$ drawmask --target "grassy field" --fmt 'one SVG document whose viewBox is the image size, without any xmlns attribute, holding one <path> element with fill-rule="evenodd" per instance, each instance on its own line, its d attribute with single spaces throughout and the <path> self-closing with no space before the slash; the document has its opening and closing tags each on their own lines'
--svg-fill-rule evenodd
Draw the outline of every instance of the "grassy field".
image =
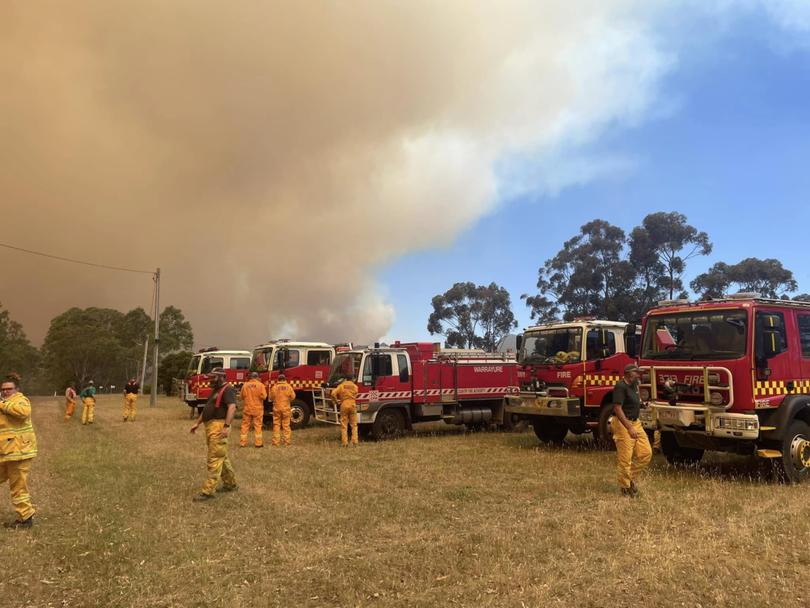
<svg viewBox="0 0 810 608">
<path fill-rule="evenodd" d="M 437 424 L 407 438 L 340 450 L 336 428 L 313 427 L 294 434 L 292 448 L 239 449 L 237 432 L 232 434 L 232 457 L 241 488 L 207 503 L 191 503 L 205 475 L 203 436 L 189 434 L 188 407 L 168 398 L 151 410 L 143 399 L 136 424 L 121 422 L 119 397 L 101 397 L 94 427 L 62 422 L 61 400 L 36 398 L 34 421 L 41 449 L 32 471 L 32 493 L 39 512 L 33 531 L 4 531 L 4 575 L 0 581 L 0 606 L 72 607 L 261 606 L 806 606 L 809 602 L 810 487 L 785 487 L 761 478 L 755 461 L 715 456 L 699 469 L 672 470 L 659 455 L 642 483 L 643 496 L 637 501 L 619 497 L 615 488 L 613 453 L 594 451 L 586 441 L 561 449 L 539 447 L 533 433 L 468 433 Z M 4 493 L 1 517 L 14 518 L 10 503 Z"/>
</svg>

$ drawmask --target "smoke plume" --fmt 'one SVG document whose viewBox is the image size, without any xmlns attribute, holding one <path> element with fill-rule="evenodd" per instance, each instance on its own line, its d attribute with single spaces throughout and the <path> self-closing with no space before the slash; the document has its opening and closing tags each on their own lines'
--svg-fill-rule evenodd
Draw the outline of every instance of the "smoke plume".
<svg viewBox="0 0 810 608">
<path fill-rule="evenodd" d="M 650 106 L 656 83 L 670 62 L 649 33 L 636 2 L 514 0 L 498 2 L 446 1 L 256 2 L 225 3 L 199 0 L 90 0 L 79 2 L 9 0 L 0 7 L 0 195 L 4 243 L 115 265 L 163 270 L 162 303 L 181 307 L 195 328 L 198 343 L 248 347 L 271 336 L 334 340 L 372 340 L 387 333 L 395 314 L 373 281 L 374 271 L 402 254 L 447 243 L 496 207 L 503 192 L 555 190 L 599 170 L 527 171 L 502 184 L 498 167 L 514 158 L 519 166 L 534 157 L 547 159 L 587 142 L 609 124 L 637 121 Z M 71 306 L 149 307 L 150 277 L 84 268 L 0 249 L 4 278 L 0 299 L 36 341 L 42 340 L 49 318 Z"/>
</svg>

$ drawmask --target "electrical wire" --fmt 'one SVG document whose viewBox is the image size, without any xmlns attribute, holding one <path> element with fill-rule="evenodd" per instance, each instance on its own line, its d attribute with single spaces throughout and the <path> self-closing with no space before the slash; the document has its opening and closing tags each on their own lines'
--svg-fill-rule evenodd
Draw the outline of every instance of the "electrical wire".
<svg viewBox="0 0 810 608">
<path fill-rule="evenodd" d="M 57 260 L 79 264 L 94 267 L 112 270 L 143 274 L 155 275 L 155 271 L 151 271 L 114 266 L 95 263 L 59 256 L 23 248 L 4 243 L 0 243 L 0 247 L 2 247 L 30 254 Z"/>
</svg>

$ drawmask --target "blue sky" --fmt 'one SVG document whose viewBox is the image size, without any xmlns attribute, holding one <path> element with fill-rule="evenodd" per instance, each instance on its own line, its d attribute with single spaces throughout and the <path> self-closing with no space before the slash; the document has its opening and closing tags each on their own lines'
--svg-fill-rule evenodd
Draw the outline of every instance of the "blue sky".
<svg viewBox="0 0 810 608">
<path fill-rule="evenodd" d="M 584 222 L 601 217 L 629 231 L 649 212 L 674 210 L 684 213 L 692 224 L 709 233 L 715 248 L 710 257 L 690 261 L 685 282 L 718 260 L 733 263 L 746 257 L 777 258 L 793 271 L 801 291 L 810 291 L 810 271 L 804 247 L 810 239 L 810 206 L 806 203 L 810 182 L 810 49 L 800 33 L 788 32 L 755 11 L 721 24 L 707 19 L 680 22 L 662 34 L 676 61 L 659 84 L 657 106 L 660 110 L 636 125 L 610 127 L 583 151 L 589 158 L 620 159 L 625 168 L 577 186 L 567 187 L 555 195 L 529 196 L 502 202 L 498 209 L 444 247 L 409 255 L 379 270 L 377 277 L 387 298 L 396 305 L 396 319 L 389 338 L 431 339 L 425 328 L 432 297 L 459 281 L 502 284 L 512 293 L 514 311 L 522 328 L 530 323 L 528 313 L 519 295 L 534 290 L 538 267 L 557 252 Z"/>
</svg>

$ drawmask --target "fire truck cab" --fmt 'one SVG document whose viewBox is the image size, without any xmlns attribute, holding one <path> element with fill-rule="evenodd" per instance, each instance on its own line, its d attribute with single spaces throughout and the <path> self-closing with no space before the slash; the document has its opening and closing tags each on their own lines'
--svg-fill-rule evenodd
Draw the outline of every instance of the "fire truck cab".
<svg viewBox="0 0 810 608">
<path fill-rule="evenodd" d="M 254 349 L 251 370 L 259 373 L 261 381 L 271 388 L 277 381 L 279 374 L 283 371 L 288 382 L 296 392 L 296 398 L 291 405 L 291 427 L 302 428 L 309 424 L 314 408 L 314 392 L 319 391 L 323 382 L 327 379 L 330 367 L 335 357 L 335 347 L 329 344 L 317 342 L 295 342 L 288 340 L 274 340 L 258 346 Z M 272 403 L 265 401 L 265 419 L 269 421 L 272 410 Z"/>
<path fill-rule="evenodd" d="M 210 382 L 207 376 L 213 369 L 220 368 L 224 369 L 227 381 L 238 390 L 247 378 L 251 362 L 251 355 L 250 351 L 230 350 L 219 350 L 216 346 L 199 350 L 192 358 L 183 383 L 182 399 L 192 408 L 191 413 L 195 414 L 195 408 L 201 408 L 211 394 Z"/>
<path fill-rule="evenodd" d="M 371 434 L 376 440 L 392 437 L 411 429 L 414 423 L 436 421 L 477 428 L 503 423 L 504 396 L 517 392 L 517 364 L 512 355 L 472 350 L 442 349 L 437 343 L 395 343 L 391 346 L 376 346 L 338 353 L 331 368 L 326 388 L 316 396 L 316 419 L 327 423 L 339 424 L 339 408 L 327 393 L 344 379 L 352 379 L 359 387 L 357 403 L 359 429 L 364 435 Z"/>
<path fill-rule="evenodd" d="M 698 462 L 706 449 L 754 455 L 772 460 L 781 476 L 791 482 L 805 481 L 810 475 L 810 303 L 765 299 L 756 294 L 743 293 L 721 299 L 694 303 L 669 302 L 649 311 L 645 317 L 640 359 L 642 374 L 640 389 L 642 399 L 651 406 L 641 412 L 644 427 L 661 430 L 662 450 L 671 463 Z"/>
<path fill-rule="evenodd" d="M 531 327 L 524 331 L 520 341 L 518 359 L 521 365 L 519 394 L 507 398 L 507 413 L 530 421 L 538 438 L 543 442 L 561 443 L 569 431 L 580 434 L 591 431 L 596 439 L 606 443 L 610 442 L 609 421 L 612 411 L 611 397 L 614 385 L 621 377 L 625 366 L 635 360 L 638 334 L 635 324 L 582 317 L 570 322 L 552 323 Z"/>
</svg>

